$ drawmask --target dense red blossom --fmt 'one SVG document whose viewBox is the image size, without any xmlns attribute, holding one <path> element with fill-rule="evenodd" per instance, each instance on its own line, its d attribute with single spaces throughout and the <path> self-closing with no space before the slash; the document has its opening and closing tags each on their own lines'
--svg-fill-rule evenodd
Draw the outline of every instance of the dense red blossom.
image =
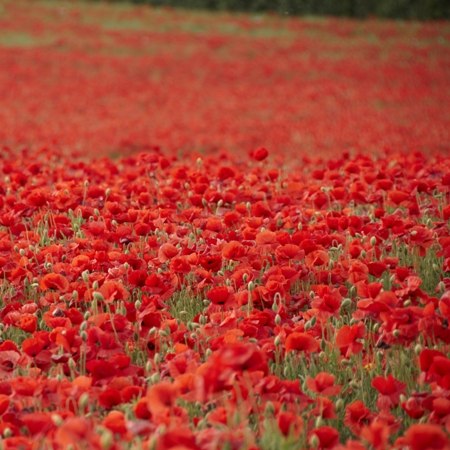
<svg viewBox="0 0 450 450">
<path fill-rule="evenodd" d="M 24 2 L 20 0 L 0 5 L 0 46 L 2 99 L 0 110 L 0 442 L 5 449 L 49 448 L 175 450 L 317 448 L 338 450 L 385 449 L 448 449 L 450 426 L 450 250 L 449 221 L 450 181 L 448 94 L 449 31 L 443 23 L 398 24 L 394 22 L 218 15 L 128 5 Z"/>
</svg>

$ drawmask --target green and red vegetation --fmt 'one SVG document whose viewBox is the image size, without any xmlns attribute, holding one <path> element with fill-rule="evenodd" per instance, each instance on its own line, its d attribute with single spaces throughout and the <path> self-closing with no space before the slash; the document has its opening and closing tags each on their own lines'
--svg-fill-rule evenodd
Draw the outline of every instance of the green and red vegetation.
<svg viewBox="0 0 450 450">
<path fill-rule="evenodd" d="M 370 449 L 449 450 L 450 426 L 450 199 L 449 28 L 445 23 L 413 24 L 220 15 L 97 4 L 3 2 L 1 11 L 0 58 L 6 69 L 1 72 L 0 139 L 0 449 L 286 450 L 311 449 L 357 450 Z"/>
</svg>

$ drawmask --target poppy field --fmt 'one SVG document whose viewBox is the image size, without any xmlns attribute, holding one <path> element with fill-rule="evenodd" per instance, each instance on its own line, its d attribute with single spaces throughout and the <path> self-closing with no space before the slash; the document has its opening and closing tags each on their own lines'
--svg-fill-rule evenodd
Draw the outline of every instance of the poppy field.
<svg viewBox="0 0 450 450">
<path fill-rule="evenodd" d="M 0 1 L 0 450 L 77 450 L 293 450 L 310 449 L 351 450 L 450 450 L 450 419 L 450 28 L 446 22 L 412 23 L 366 20 L 233 15 L 99 3 Z"/>
</svg>

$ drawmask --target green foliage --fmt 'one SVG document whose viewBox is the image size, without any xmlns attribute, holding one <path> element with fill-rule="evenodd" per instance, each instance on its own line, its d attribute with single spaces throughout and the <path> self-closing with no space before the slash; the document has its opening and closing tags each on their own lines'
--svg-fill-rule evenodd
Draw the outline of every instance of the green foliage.
<svg viewBox="0 0 450 450">
<path fill-rule="evenodd" d="M 370 16 L 375 16 L 387 18 L 427 20 L 450 18 L 450 3 L 446 0 L 343 0 L 339 1 L 331 0 L 203 0 L 132 0 L 136 3 L 158 6 L 171 6 L 189 8 L 254 12 L 267 11 L 274 12 L 284 15 L 320 15 L 345 16 L 363 18 Z"/>
</svg>

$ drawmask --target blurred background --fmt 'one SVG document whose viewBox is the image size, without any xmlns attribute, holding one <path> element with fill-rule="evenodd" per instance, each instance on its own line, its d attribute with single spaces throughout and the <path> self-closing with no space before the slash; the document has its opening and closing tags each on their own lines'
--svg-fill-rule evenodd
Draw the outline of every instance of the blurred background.
<svg viewBox="0 0 450 450">
<path fill-rule="evenodd" d="M 441 0 L 349 0 L 343 1 L 319 0 L 250 1 L 216 0 L 125 2 L 105 2 L 0 0 L 0 145 L 11 147 L 56 148 L 89 156 L 103 155 L 118 156 L 157 147 L 167 152 L 210 152 L 225 151 L 237 154 L 262 145 L 281 155 L 317 156 L 343 152 L 387 152 L 394 150 L 446 153 L 450 148 L 450 29 L 448 20 L 449 2 Z M 385 17 L 440 20 L 393 20 Z"/>
</svg>

